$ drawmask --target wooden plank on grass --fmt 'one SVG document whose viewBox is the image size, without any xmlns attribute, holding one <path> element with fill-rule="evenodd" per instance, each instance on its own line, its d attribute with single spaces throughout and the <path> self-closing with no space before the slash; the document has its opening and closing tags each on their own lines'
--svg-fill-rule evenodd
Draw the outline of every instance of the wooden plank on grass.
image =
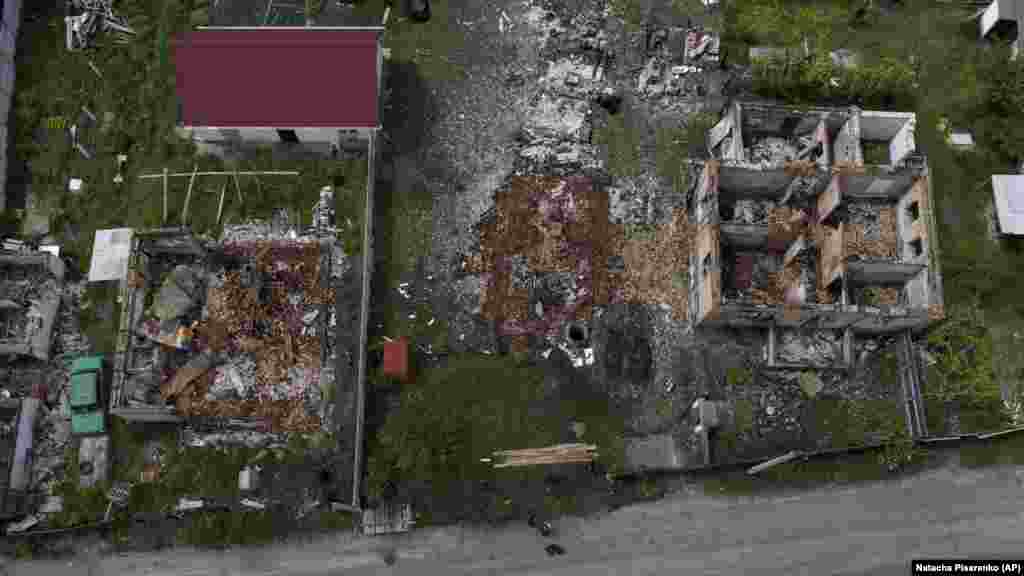
<svg viewBox="0 0 1024 576">
<path fill-rule="evenodd" d="M 222 217 L 227 183 L 225 182 L 222 187 L 218 207 L 216 223 L 220 225 Z"/>
<path fill-rule="evenodd" d="M 191 197 L 193 190 L 194 184 L 198 170 L 198 165 L 195 164 L 189 183 L 185 200 L 182 211 L 181 220 L 181 224 L 184 225 L 187 223 L 188 213 Z"/>
</svg>

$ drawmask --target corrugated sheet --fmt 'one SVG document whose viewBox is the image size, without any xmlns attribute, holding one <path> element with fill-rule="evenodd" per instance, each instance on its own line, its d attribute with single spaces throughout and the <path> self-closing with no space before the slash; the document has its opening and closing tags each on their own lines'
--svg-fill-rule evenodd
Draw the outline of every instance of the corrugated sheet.
<svg viewBox="0 0 1024 576">
<path fill-rule="evenodd" d="M 289 128 L 310 127 L 341 128 L 375 128 L 378 124 L 378 32 L 309 29 L 305 30 L 210 30 L 187 33 L 175 43 L 177 92 L 181 105 L 183 125 L 188 126 Z"/>
</svg>

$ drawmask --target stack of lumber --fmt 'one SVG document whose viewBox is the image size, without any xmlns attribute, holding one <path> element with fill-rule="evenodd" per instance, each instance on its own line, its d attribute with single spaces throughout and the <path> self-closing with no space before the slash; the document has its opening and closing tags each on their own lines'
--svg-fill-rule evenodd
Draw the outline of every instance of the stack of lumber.
<svg viewBox="0 0 1024 576">
<path fill-rule="evenodd" d="M 543 448 L 502 451 L 494 452 L 495 462 L 495 468 L 517 467 L 550 464 L 590 463 L 597 458 L 596 445 L 578 444 L 562 444 Z"/>
</svg>

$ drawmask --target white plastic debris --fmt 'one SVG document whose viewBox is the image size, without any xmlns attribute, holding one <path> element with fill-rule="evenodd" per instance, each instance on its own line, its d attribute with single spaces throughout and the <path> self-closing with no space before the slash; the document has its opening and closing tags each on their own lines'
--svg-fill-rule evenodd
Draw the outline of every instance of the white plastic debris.
<svg viewBox="0 0 1024 576">
<path fill-rule="evenodd" d="M 548 348 L 550 349 L 548 349 L 541 353 L 542 358 L 547 359 L 549 358 L 553 350 L 553 349 Z"/>
<path fill-rule="evenodd" d="M 204 504 L 203 500 L 199 499 L 192 499 L 181 497 L 175 510 L 177 512 L 181 512 L 195 510 L 203 508 Z"/>
<path fill-rule="evenodd" d="M 30 515 L 20 521 L 8 524 L 6 531 L 7 534 L 21 533 L 26 531 L 39 523 L 40 519 L 35 515 Z"/>
<path fill-rule="evenodd" d="M 72 178 L 69 180 L 68 189 L 70 193 L 77 194 L 82 191 L 84 184 L 83 180 L 78 178 Z"/>
<path fill-rule="evenodd" d="M 60 496 L 49 496 L 40 507 L 39 513 L 44 514 L 53 514 L 61 512 L 63 509 L 63 498 Z"/>
<path fill-rule="evenodd" d="M 246 498 L 240 501 L 241 505 L 247 508 L 258 510 L 264 510 L 267 506 L 263 503 L 250 498 Z"/>
<path fill-rule="evenodd" d="M 664 388 L 666 393 L 671 393 L 675 387 L 675 383 L 671 377 L 666 377 L 664 384 Z"/>
<path fill-rule="evenodd" d="M 436 319 L 432 318 L 427 322 L 427 326 L 432 326 L 436 321 Z"/>
<path fill-rule="evenodd" d="M 319 310 L 312 310 L 304 315 L 302 319 L 303 323 L 307 325 L 312 324 L 315 320 L 319 314 Z"/>
<path fill-rule="evenodd" d="M 770 406 L 766 407 L 766 412 L 768 416 L 773 416 L 776 412 L 776 408 L 773 406 Z"/>
</svg>

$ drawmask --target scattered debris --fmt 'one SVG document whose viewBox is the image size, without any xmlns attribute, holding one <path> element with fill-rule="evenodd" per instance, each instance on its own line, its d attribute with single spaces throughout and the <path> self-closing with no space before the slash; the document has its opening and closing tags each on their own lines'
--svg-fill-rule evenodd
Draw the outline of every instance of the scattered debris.
<svg viewBox="0 0 1024 576">
<path fill-rule="evenodd" d="M 137 33 L 128 24 L 127 20 L 118 16 L 113 12 L 111 0 L 69 0 L 69 8 L 74 14 L 65 17 L 66 47 L 67 51 L 78 51 L 91 47 L 99 32 L 112 33 L 115 42 L 126 43 Z"/>
</svg>

